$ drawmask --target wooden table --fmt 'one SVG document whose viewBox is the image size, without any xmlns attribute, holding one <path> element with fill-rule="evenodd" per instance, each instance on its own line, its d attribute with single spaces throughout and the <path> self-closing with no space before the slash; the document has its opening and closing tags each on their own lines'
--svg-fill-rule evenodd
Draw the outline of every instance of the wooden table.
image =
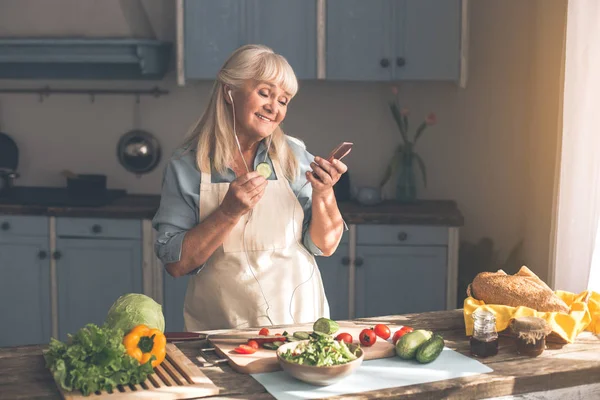
<svg viewBox="0 0 600 400">
<path fill-rule="evenodd" d="M 483 360 L 494 372 L 470 377 L 349 395 L 352 399 L 390 398 L 431 399 L 477 399 L 507 396 L 501 398 L 536 399 L 600 399 L 600 338 L 587 332 L 580 335 L 575 343 L 556 349 L 548 349 L 538 358 L 528 358 L 517 355 L 511 338 L 501 338 L 499 355 Z M 0 348 L 0 399 L 61 399 L 51 376 L 45 368 L 41 352 L 44 346 L 26 346 L 10 348 Z M 465 334 L 462 310 L 454 310 L 428 313 L 373 318 L 358 320 L 367 323 L 376 322 L 402 324 L 436 331 L 444 336 L 447 346 L 464 354 L 469 354 L 469 342 Z M 274 399 L 252 376 L 235 373 L 226 363 L 210 367 L 201 367 L 202 371 L 221 389 L 219 399 Z M 197 348 L 208 345 L 203 341 L 177 344 L 179 348 L 198 365 L 202 365 Z"/>
</svg>

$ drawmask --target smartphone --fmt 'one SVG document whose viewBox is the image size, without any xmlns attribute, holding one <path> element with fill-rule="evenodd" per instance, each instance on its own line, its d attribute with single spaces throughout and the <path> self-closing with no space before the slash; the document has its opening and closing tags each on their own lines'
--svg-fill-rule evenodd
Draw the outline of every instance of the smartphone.
<svg viewBox="0 0 600 400">
<path fill-rule="evenodd" d="M 331 162 L 335 159 L 340 160 L 344 157 L 349 154 L 352 148 L 353 144 L 354 143 L 348 142 L 343 142 L 337 146 L 330 154 L 327 159 L 327 161 Z"/>
</svg>

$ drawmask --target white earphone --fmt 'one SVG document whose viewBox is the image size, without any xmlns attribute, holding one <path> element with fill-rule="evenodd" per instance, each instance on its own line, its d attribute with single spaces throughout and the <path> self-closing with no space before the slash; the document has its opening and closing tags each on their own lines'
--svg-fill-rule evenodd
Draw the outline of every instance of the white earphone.
<svg viewBox="0 0 600 400">
<path fill-rule="evenodd" d="M 233 103 L 232 92 L 230 88 L 228 91 L 228 93 L 229 97 L 233 105 Z"/>
</svg>

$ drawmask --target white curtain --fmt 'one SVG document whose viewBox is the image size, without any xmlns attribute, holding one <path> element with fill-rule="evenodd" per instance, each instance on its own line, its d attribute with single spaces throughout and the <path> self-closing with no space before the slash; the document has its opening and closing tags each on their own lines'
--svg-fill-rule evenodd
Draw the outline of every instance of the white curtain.
<svg viewBox="0 0 600 400">
<path fill-rule="evenodd" d="M 569 0 L 567 17 L 566 40 L 565 80 L 563 110 L 563 133 L 560 163 L 555 251 L 554 288 L 577 293 L 588 289 L 600 292 L 600 30 L 600 0 Z"/>
</svg>

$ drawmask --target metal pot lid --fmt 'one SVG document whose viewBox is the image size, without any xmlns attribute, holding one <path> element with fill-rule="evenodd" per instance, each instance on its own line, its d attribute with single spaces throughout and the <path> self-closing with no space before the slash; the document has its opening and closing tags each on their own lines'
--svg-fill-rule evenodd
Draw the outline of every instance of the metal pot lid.
<svg viewBox="0 0 600 400">
<path fill-rule="evenodd" d="M 158 140 L 151 134 L 145 131 L 136 129 L 128 132 L 123 135 L 119 141 L 117 147 L 117 154 L 120 164 L 129 171 L 138 174 L 142 174 L 150 172 L 155 169 L 160 161 L 161 155 L 161 149 Z"/>
<path fill-rule="evenodd" d="M 18 165 L 19 157 L 19 153 L 18 148 L 14 140 L 8 135 L 0 131 L 0 170 L 16 171 Z"/>
</svg>

